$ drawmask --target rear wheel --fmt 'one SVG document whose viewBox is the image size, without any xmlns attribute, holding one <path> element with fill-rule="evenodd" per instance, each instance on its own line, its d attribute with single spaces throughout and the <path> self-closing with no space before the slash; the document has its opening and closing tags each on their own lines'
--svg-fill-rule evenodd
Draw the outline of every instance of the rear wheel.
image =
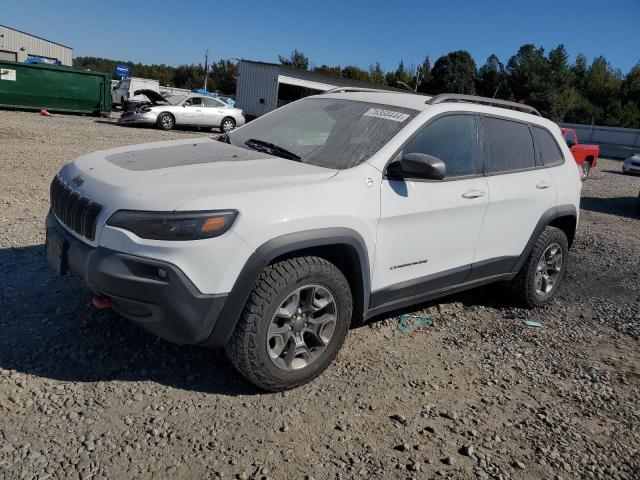
<svg viewBox="0 0 640 480">
<path fill-rule="evenodd" d="M 565 233 L 558 228 L 547 226 L 539 237 L 517 276 L 512 281 L 510 287 L 515 297 L 523 304 L 528 307 L 540 307 L 545 305 L 555 296 L 564 277 L 568 258 L 568 242 Z"/>
<path fill-rule="evenodd" d="M 235 130 L 236 123 L 234 119 L 229 117 L 225 117 L 222 121 L 221 123 L 221 127 L 220 128 L 223 133 L 231 132 L 234 128 Z"/>
<path fill-rule="evenodd" d="M 234 332 L 226 347 L 227 355 L 238 371 L 257 387 L 270 391 L 286 390 L 307 383 L 323 372 L 335 357 L 346 336 L 352 313 L 352 299 L 348 282 L 340 270 L 333 264 L 319 257 L 298 257 L 273 264 L 265 268 L 256 283 Z"/>
<path fill-rule="evenodd" d="M 175 121 L 173 116 L 168 113 L 161 113 L 156 120 L 156 124 L 158 128 L 167 131 L 173 129 L 175 125 Z"/>
</svg>

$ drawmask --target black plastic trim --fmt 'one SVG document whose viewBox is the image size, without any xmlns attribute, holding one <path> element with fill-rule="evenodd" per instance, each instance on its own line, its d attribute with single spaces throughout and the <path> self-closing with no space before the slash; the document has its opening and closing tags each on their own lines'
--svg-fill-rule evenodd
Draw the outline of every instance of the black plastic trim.
<svg viewBox="0 0 640 480">
<path fill-rule="evenodd" d="M 516 275 L 526 260 L 543 230 L 552 222 L 556 219 L 562 217 L 572 217 L 577 219 L 577 211 L 575 206 L 570 204 L 553 207 L 545 211 L 539 220 L 531 236 L 518 260 L 515 265 L 512 271 L 512 277 Z"/>
<path fill-rule="evenodd" d="M 344 245 L 354 248 L 357 254 L 362 274 L 362 311 L 367 311 L 370 292 L 370 272 L 367 248 L 363 239 L 356 231 L 346 228 L 324 228 L 287 234 L 268 241 L 259 247 L 249 258 L 239 275 L 226 301 L 219 320 L 205 345 L 216 348 L 224 346 L 230 337 L 239 319 L 245 305 L 260 273 L 274 259 L 294 252 L 311 248 L 332 245 Z"/>
<path fill-rule="evenodd" d="M 140 257 L 111 250 L 107 248 L 90 246 L 68 233 L 53 215 L 49 214 L 47 218 L 47 230 L 53 230 L 66 244 L 66 265 L 69 272 L 78 277 L 85 287 L 96 294 L 110 297 L 116 311 L 156 335 L 169 341 L 180 344 L 200 344 L 208 338 L 226 301 L 227 295 L 214 295 L 201 293 L 178 267 L 167 262 Z"/>
<path fill-rule="evenodd" d="M 496 107 L 514 109 L 526 113 L 542 117 L 538 110 L 531 106 L 510 101 L 473 95 L 457 94 L 439 94 L 427 100 L 425 103 L 433 105 L 448 102 L 463 102 L 488 105 Z"/>
<path fill-rule="evenodd" d="M 502 280 L 507 280 L 510 276 L 508 273 L 494 276 L 487 277 L 450 286 L 433 291 L 425 291 L 411 296 L 400 298 L 390 302 L 382 304 L 365 312 L 365 319 L 369 319 L 375 316 L 398 309 L 414 305 L 470 289 L 490 283 Z"/>
<path fill-rule="evenodd" d="M 422 295 L 426 292 L 431 292 L 441 290 L 464 282 L 471 269 L 471 264 L 423 277 L 422 277 L 401 282 L 379 290 L 372 292 L 370 303 L 370 309 L 375 309 L 384 305 L 410 298 Z"/>
<path fill-rule="evenodd" d="M 577 212 L 574 205 L 560 205 L 551 208 L 543 213 L 523 251 L 519 256 L 506 256 L 482 261 L 389 286 L 372 292 L 369 310 L 365 312 L 365 319 L 390 311 L 469 289 L 492 282 L 512 279 L 519 271 L 529 255 L 544 228 L 557 218 L 570 216 L 577 219 Z"/>
<path fill-rule="evenodd" d="M 504 256 L 473 263 L 471 270 L 465 281 L 466 282 L 474 281 L 493 276 L 512 273 L 514 268 L 520 257 L 516 256 Z"/>
</svg>

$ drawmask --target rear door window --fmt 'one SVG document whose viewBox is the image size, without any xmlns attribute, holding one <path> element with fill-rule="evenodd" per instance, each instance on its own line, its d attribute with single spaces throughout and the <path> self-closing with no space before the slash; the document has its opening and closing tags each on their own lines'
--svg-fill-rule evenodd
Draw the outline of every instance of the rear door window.
<svg viewBox="0 0 640 480">
<path fill-rule="evenodd" d="M 557 143 L 554 139 L 550 132 L 540 127 L 532 126 L 532 130 L 536 147 L 536 164 L 539 166 L 553 166 L 562 164 L 564 160 L 563 155 Z"/>
<path fill-rule="evenodd" d="M 527 124 L 493 117 L 483 117 L 485 156 L 485 173 L 492 174 L 535 168 L 536 163 L 533 139 Z"/>
<path fill-rule="evenodd" d="M 212 98 L 203 98 L 202 101 L 203 101 L 204 107 L 218 108 L 222 108 L 224 105 L 220 102 L 219 101 Z"/>
<path fill-rule="evenodd" d="M 446 177 L 468 176 L 481 173 L 477 152 L 477 121 L 475 115 L 462 114 L 460 115 L 448 115 L 437 119 L 425 126 L 407 145 L 403 150 L 403 154 L 416 153 L 421 153 L 440 158 L 446 164 Z"/>
</svg>

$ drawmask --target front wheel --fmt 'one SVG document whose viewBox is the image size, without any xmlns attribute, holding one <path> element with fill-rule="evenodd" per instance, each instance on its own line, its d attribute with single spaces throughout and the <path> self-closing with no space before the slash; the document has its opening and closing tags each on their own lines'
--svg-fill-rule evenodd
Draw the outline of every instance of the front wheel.
<svg viewBox="0 0 640 480">
<path fill-rule="evenodd" d="M 583 174 L 584 178 L 587 178 L 589 175 L 591 166 L 589 161 L 587 160 L 585 160 L 582 164 Z"/>
<path fill-rule="evenodd" d="M 557 227 L 547 226 L 540 235 L 527 259 L 518 274 L 511 282 L 511 289 L 515 297 L 526 306 L 531 308 L 544 306 L 556 295 L 565 274 L 568 257 L 568 241 L 564 232 Z"/>
<path fill-rule="evenodd" d="M 175 125 L 175 121 L 172 115 L 168 113 L 161 113 L 158 117 L 156 123 L 157 127 L 162 130 L 168 131 L 173 129 Z"/>
<path fill-rule="evenodd" d="M 257 387 L 269 391 L 279 391 L 293 388 L 308 382 L 322 373 L 335 357 L 346 336 L 352 313 L 352 299 L 349 285 L 343 274 L 335 265 L 322 258 L 310 256 L 285 260 L 266 267 L 261 273 L 246 304 L 241 317 L 226 347 L 227 355 L 238 371 Z"/>
</svg>

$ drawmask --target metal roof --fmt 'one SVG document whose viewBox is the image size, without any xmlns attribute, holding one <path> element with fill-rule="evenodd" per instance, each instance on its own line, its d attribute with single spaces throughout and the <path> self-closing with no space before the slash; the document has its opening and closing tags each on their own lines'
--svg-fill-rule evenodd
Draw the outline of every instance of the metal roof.
<svg viewBox="0 0 640 480">
<path fill-rule="evenodd" d="M 316 72 L 309 70 L 304 70 L 276 63 L 243 59 L 239 59 L 240 62 L 244 62 L 252 64 L 263 65 L 278 68 L 279 72 L 288 73 L 293 76 L 298 75 L 302 75 L 306 77 L 315 78 L 320 82 L 325 82 L 334 85 L 336 80 L 343 84 L 347 84 L 354 87 L 373 88 L 378 90 L 393 91 L 398 92 L 415 93 L 408 90 L 385 86 L 366 81 L 359 80 L 343 77 L 339 77 L 320 72 Z"/>
</svg>

